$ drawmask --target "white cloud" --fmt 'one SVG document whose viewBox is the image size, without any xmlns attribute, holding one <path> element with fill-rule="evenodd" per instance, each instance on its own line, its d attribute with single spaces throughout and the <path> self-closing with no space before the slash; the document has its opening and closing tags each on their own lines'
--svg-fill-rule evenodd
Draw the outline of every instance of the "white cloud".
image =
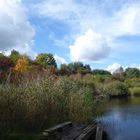
<svg viewBox="0 0 140 140">
<path fill-rule="evenodd" d="M 75 3 L 77 2 L 73 0 L 65 0 L 67 1 L 61 0 L 46 0 L 48 1 L 43 0 L 42 1 L 34 5 L 34 3 L 32 7 L 34 9 L 35 9 L 36 14 L 40 15 L 41 16 L 48 17 L 60 20 L 70 21 L 74 20 L 73 21 L 77 19 L 75 18 L 80 18 L 82 12 L 84 13 L 83 9 L 85 9 L 85 6 L 79 3 Z"/>
<path fill-rule="evenodd" d="M 64 58 L 59 56 L 56 54 L 55 53 L 54 57 L 57 63 L 60 64 L 67 64 L 67 62 Z"/>
<path fill-rule="evenodd" d="M 32 40 L 34 36 L 35 32 L 33 28 L 27 18 L 26 10 L 21 1 L 19 0 L 0 0 L 0 51 L 8 51 L 12 49 L 16 49 L 20 51 L 21 52 L 25 52 L 26 50 L 29 55 L 29 48 L 31 53 L 31 48 L 28 46 L 32 45 Z"/>
<path fill-rule="evenodd" d="M 73 25 L 74 30 L 75 29 L 74 25 L 75 26 L 81 30 L 84 31 L 88 29 L 89 28 L 93 28 L 97 30 L 97 32 L 103 33 L 103 35 L 106 31 L 107 36 L 110 35 L 118 36 L 126 34 L 132 34 L 139 33 L 140 35 L 140 30 L 136 30 L 140 28 L 140 11 L 139 6 L 140 8 L 140 2 L 138 1 L 128 1 L 118 0 L 118 2 L 113 2 L 110 0 L 106 0 L 99 2 L 98 0 L 92 1 L 85 1 L 87 2 L 81 1 L 77 2 L 73 0 L 66 0 L 68 1 L 60 0 L 42 0 L 42 1 L 35 5 L 33 5 L 33 8 L 37 14 L 43 17 L 47 17 L 60 20 L 64 22 L 66 22 L 70 25 Z M 110 13 L 107 12 L 110 11 Z"/>
<path fill-rule="evenodd" d="M 136 63 L 132 64 L 129 65 L 125 66 L 124 66 L 118 63 L 112 63 L 114 64 L 110 65 L 106 68 L 106 70 L 111 72 L 111 73 L 115 72 L 118 68 L 122 67 L 124 70 L 128 68 L 135 68 L 140 69 L 140 64 L 134 64 Z"/>
<path fill-rule="evenodd" d="M 140 69 L 140 64 L 133 64 L 129 67 L 133 68 L 137 68 Z"/>
<path fill-rule="evenodd" d="M 108 55 L 109 50 L 104 48 L 112 47 L 113 53 L 119 53 L 120 48 L 124 52 L 126 51 L 122 44 L 123 41 L 120 41 L 119 44 L 117 39 L 122 36 L 129 35 L 140 35 L 140 4 L 139 0 L 120 0 L 116 1 L 108 0 L 91 0 L 83 1 L 85 0 L 80 1 L 72 0 L 42 0 L 33 6 L 34 11 L 42 18 L 58 20 L 68 25 L 70 28 L 69 40 L 75 42 L 70 47 L 70 54 L 73 60 L 91 60 L 89 61 L 98 60 L 104 58 Z M 88 38 L 86 34 L 90 28 L 94 33 L 100 34 L 101 38 L 98 39 L 98 43 L 93 40 Z M 64 42 L 62 44 L 69 46 L 69 43 L 65 42 L 61 38 L 60 42 Z M 131 50 L 135 48 L 131 46 L 127 46 L 127 50 Z M 84 37 L 84 40 L 80 39 Z M 100 47 L 105 45 L 106 47 Z"/>
<path fill-rule="evenodd" d="M 109 65 L 106 69 L 106 70 L 111 72 L 112 73 L 116 71 L 117 69 L 121 67 L 121 64 L 117 63 L 113 63 L 115 64 Z"/>
<path fill-rule="evenodd" d="M 82 35 L 77 38 L 76 39 L 73 45 L 69 46 L 70 50 L 70 52 L 72 60 L 77 61 L 93 61 L 102 59 L 108 56 L 110 52 L 110 48 L 107 45 L 101 34 L 95 32 L 91 29 L 90 29 L 83 35 Z"/>
<path fill-rule="evenodd" d="M 140 11 L 139 6 L 140 8 L 140 3 L 132 3 L 134 4 L 130 4 L 122 5 L 121 9 L 119 11 L 115 11 L 114 15 L 108 19 L 108 23 L 104 23 L 109 25 L 109 29 L 105 29 L 106 32 L 112 37 L 114 37 L 126 35 L 140 35 Z"/>
</svg>

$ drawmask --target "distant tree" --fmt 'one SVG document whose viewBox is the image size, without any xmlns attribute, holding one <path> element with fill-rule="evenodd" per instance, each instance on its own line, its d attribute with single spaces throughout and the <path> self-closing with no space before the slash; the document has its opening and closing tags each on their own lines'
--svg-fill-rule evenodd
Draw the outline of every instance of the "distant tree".
<svg viewBox="0 0 140 140">
<path fill-rule="evenodd" d="M 0 53 L 0 59 L 6 57 L 3 53 Z"/>
<path fill-rule="evenodd" d="M 135 77 L 139 77 L 140 75 L 140 70 L 136 68 L 127 68 L 124 73 L 125 75 L 125 77 L 134 78 Z"/>
<path fill-rule="evenodd" d="M 86 64 L 84 67 L 85 69 L 91 71 L 90 65 Z"/>
<path fill-rule="evenodd" d="M 123 67 L 120 67 L 117 69 L 116 70 L 114 73 L 119 73 L 123 74 L 124 72 L 124 71 Z"/>
<path fill-rule="evenodd" d="M 95 75 L 110 75 L 112 74 L 108 71 L 100 69 L 96 69 L 91 72 Z"/>
<path fill-rule="evenodd" d="M 122 67 L 118 68 L 113 74 L 113 76 L 116 80 L 123 81 L 124 81 L 124 71 Z"/>
<path fill-rule="evenodd" d="M 19 59 L 23 57 L 18 51 L 14 50 L 12 50 L 10 56 L 9 57 L 15 64 L 18 60 Z"/>
<path fill-rule="evenodd" d="M 60 74 L 63 75 L 68 74 L 68 68 L 67 64 L 61 64 L 60 67 Z"/>
<path fill-rule="evenodd" d="M 28 71 L 29 67 L 29 62 L 27 58 L 21 58 L 19 59 L 18 60 L 16 64 L 15 69 L 15 70 L 19 72 L 24 72 Z"/>
<path fill-rule="evenodd" d="M 84 73 L 82 74 L 86 73 L 85 74 L 90 72 L 91 70 L 90 66 L 89 65 L 85 65 L 81 62 L 73 62 L 75 63 L 64 64 L 63 63 L 60 67 L 61 74 L 69 74 L 80 73 Z"/>
<path fill-rule="evenodd" d="M 42 53 L 38 55 L 35 60 L 36 62 L 44 67 L 49 66 L 54 66 L 56 68 L 57 67 L 56 60 L 55 60 L 53 55 L 49 53 L 48 54 L 46 53 Z"/>
</svg>

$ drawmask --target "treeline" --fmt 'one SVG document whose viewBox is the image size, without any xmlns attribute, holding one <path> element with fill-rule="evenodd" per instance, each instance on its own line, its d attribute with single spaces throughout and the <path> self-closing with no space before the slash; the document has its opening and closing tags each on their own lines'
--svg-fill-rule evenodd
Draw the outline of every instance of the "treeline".
<svg viewBox="0 0 140 140">
<path fill-rule="evenodd" d="M 30 59 L 31 58 L 26 55 L 23 55 L 18 52 L 19 51 L 13 50 L 12 50 L 10 55 L 8 56 L 7 56 L 2 53 L 0 53 L 0 81 L 7 81 L 7 79 L 12 81 L 16 77 L 21 77 L 21 74 L 29 72 L 33 74 L 34 73 L 44 73 L 48 75 L 50 75 L 54 74 L 58 76 L 62 76 L 75 74 L 79 73 L 82 75 L 88 74 L 89 73 L 95 75 L 107 75 L 113 76 L 113 78 L 120 81 L 124 81 L 126 77 L 127 78 L 131 78 L 140 77 L 140 70 L 136 68 L 129 68 L 125 69 L 125 70 L 121 67 L 115 71 L 112 75 L 111 74 L 109 71 L 104 70 L 100 70 L 96 69 L 92 70 L 90 67 L 90 65 L 86 64 L 85 65 L 81 62 L 75 62 L 67 64 L 61 64 L 59 69 L 58 67 L 57 69 L 57 64 L 53 54 L 49 53 L 42 53 L 38 54 L 34 60 Z M 103 79 L 103 78 L 104 77 L 100 78 Z"/>
</svg>

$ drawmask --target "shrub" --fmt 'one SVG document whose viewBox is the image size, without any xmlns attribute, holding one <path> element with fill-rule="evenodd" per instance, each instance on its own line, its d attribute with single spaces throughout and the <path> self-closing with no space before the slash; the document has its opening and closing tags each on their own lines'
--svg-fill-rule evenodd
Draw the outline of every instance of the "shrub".
<svg viewBox="0 0 140 140">
<path fill-rule="evenodd" d="M 127 96 L 129 92 L 128 88 L 124 83 L 117 81 L 113 81 L 115 82 L 109 83 L 110 84 L 106 85 L 105 92 L 109 97 L 120 97 Z"/>
<path fill-rule="evenodd" d="M 136 96 L 140 96 L 140 87 L 132 87 L 134 88 L 130 88 L 130 91 L 132 95 Z"/>
</svg>

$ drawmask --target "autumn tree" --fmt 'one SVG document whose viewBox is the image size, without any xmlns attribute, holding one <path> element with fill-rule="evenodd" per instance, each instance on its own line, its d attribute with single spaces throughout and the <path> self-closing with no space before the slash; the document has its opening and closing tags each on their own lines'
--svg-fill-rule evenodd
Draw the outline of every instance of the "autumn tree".
<svg viewBox="0 0 140 140">
<path fill-rule="evenodd" d="M 56 60 L 55 60 L 53 55 L 49 53 L 48 54 L 46 53 L 42 53 L 38 55 L 35 60 L 37 63 L 44 67 L 50 66 L 54 66 L 56 68 L 57 67 Z"/>
<path fill-rule="evenodd" d="M 29 67 L 29 63 L 28 59 L 23 57 L 23 58 L 18 59 L 17 64 L 16 62 L 15 70 L 20 72 L 24 72 L 28 71 Z"/>
<path fill-rule="evenodd" d="M 14 64 L 11 60 L 11 59 L 5 56 L 1 57 L 0 58 L 0 70 L 1 72 L 5 72 L 9 70 L 10 68 L 14 66 Z"/>
</svg>

